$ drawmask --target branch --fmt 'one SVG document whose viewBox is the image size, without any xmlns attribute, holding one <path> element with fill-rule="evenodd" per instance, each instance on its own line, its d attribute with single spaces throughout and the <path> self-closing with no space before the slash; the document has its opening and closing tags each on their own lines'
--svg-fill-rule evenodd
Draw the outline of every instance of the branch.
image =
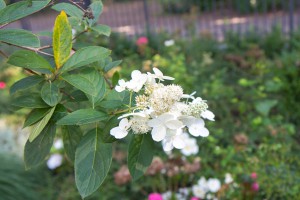
<svg viewBox="0 0 300 200">
<path fill-rule="evenodd" d="M 73 100 L 75 100 L 75 98 L 69 94 L 64 91 L 65 90 L 60 90 L 63 94 L 67 96 Z"/>
<path fill-rule="evenodd" d="M 2 43 L 3 43 L 17 47 L 32 51 L 37 52 L 48 56 L 55 57 L 51 54 L 47 53 L 43 51 L 40 51 L 39 48 L 34 48 L 22 46 L 17 45 L 9 43 L 2 41 Z"/>
<path fill-rule="evenodd" d="M 108 85 L 109 85 L 110 89 L 113 89 L 114 87 L 110 81 L 104 76 L 103 76 Z"/>
<path fill-rule="evenodd" d="M 9 56 L 7 54 L 0 50 L 0 53 L 3 57 L 8 58 Z"/>
<path fill-rule="evenodd" d="M 81 32 L 75 36 L 72 40 L 73 41 L 79 37 L 79 36 L 88 31 L 89 30 L 85 30 Z"/>
<path fill-rule="evenodd" d="M 77 7 L 85 13 L 87 11 L 84 9 L 79 5 L 77 5 L 79 4 L 71 0 L 68 0 L 69 2 Z"/>
<path fill-rule="evenodd" d="M 27 68 L 23 68 L 30 73 L 35 75 L 39 75 L 39 74 Z"/>
</svg>

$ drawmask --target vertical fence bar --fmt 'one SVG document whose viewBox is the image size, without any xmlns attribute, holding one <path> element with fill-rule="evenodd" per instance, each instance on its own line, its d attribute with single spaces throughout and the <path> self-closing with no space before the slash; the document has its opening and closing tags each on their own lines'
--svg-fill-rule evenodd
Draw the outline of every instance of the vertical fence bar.
<svg viewBox="0 0 300 200">
<path fill-rule="evenodd" d="M 294 30 L 294 0 L 289 0 L 289 32 L 291 38 Z"/>
<path fill-rule="evenodd" d="M 150 29 L 149 16 L 148 9 L 147 0 L 143 0 L 143 4 L 144 14 L 146 25 L 146 32 L 148 38 L 150 35 Z"/>
</svg>

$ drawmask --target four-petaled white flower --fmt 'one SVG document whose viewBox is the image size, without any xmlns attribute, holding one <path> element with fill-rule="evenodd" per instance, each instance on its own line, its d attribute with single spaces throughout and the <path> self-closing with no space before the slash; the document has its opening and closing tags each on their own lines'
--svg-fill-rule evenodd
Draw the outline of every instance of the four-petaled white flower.
<svg viewBox="0 0 300 200">
<path fill-rule="evenodd" d="M 147 75 L 142 73 L 138 70 L 134 70 L 131 74 L 131 78 L 132 78 L 126 85 L 128 89 L 133 91 L 135 92 L 139 92 L 146 82 L 148 78 Z"/>
<path fill-rule="evenodd" d="M 182 116 L 178 118 L 183 122 L 184 126 L 185 124 L 188 128 L 188 130 L 190 134 L 196 137 L 200 136 L 203 137 L 207 137 L 209 134 L 208 128 L 207 130 L 204 125 L 205 125 L 204 121 L 202 119 L 193 117 L 191 116 Z"/>
<path fill-rule="evenodd" d="M 212 121 L 216 121 L 214 119 L 215 116 L 211 111 L 207 110 L 203 112 L 202 111 L 201 116 L 202 118 L 207 119 Z"/>
<path fill-rule="evenodd" d="M 185 145 L 184 148 L 181 149 L 181 153 L 186 156 L 189 156 L 197 154 L 199 151 L 199 145 L 198 147 L 197 142 L 195 138 L 189 137 L 190 136 L 186 133 L 182 134 Z"/>
<path fill-rule="evenodd" d="M 148 125 L 153 128 L 151 132 L 153 140 L 158 142 L 163 140 L 166 136 L 168 130 L 174 130 L 179 129 L 183 127 L 183 123 L 177 119 L 176 120 L 176 116 L 170 113 L 165 113 L 155 118 L 148 121 Z"/>
<path fill-rule="evenodd" d="M 160 81 L 169 80 L 174 80 L 174 78 L 169 76 L 164 76 L 162 72 L 157 68 L 153 67 L 155 68 L 153 68 L 154 74 L 148 73 L 148 75 L 153 76 L 155 78 L 159 79 Z"/>
<path fill-rule="evenodd" d="M 184 148 L 186 144 L 185 143 L 185 139 L 183 134 L 182 133 L 182 129 L 178 129 L 174 130 L 168 129 L 167 132 L 165 139 L 162 142 L 164 151 L 170 151 L 175 147 L 176 149 L 180 149 Z"/>
<path fill-rule="evenodd" d="M 128 129 L 130 128 L 130 124 L 127 118 L 123 118 L 120 122 L 118 127 L 116 127 L 110 130 L 110 134 L 116 138 L 119 139 L 126 137 L 128 133 Z"/>
</svg>

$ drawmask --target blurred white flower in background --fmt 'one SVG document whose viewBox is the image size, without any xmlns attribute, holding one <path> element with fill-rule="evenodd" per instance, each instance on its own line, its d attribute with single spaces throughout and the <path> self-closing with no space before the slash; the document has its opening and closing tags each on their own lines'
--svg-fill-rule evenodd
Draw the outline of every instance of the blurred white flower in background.
<svg viewBox="0 0 300 200">
<path fill-rule="evenodd" d="M 52 154 L 48 160 L 47 163 L 48 168 L 52 170 L 57 168 L 57 167 L 61 166 L 63 160 L 63 156 L 60 154 Z"/>
<path fill-rule="evenodd" d="M 172 40 L 166 40 L 164 43 L 164 45 L 168 47 L 174 45 L 175 43 L 175 41 L 171 39 Z"/>
<path fill-rule="evenodd" d="M 60 139 L 57 139 L 54 143 L 54 145 L 53 145 L 55 149 L 59 150 L 63 148 L 63 140 L 59 138 Z"/>
<path fill-rule="evenodd" d="M 219 191 L 221 187 L 221 183 L 219 179 L 215 178 L 209 178 L 207 182 L 207 185 L 209 189 L 209 191 L 215 193 Z"/>
<path fill-rule="evenodd" d="M 223 181 L 227 184 L 229 184 L 233 182 L 233 179 L 230 173 L 226 173 L 225 176 L 225 180 Z"/>
</svg>

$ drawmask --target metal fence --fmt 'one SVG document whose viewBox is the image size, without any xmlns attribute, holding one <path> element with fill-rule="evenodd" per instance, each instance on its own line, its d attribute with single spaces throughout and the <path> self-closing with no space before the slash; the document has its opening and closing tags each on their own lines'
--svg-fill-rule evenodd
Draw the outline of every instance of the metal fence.
<svg viewBox="0 0 300 200">
<path fill-rule="evenodd" d="M 288 35 L 296 30 L 300 28 L 300 0 L 104 0 L 104 11 L 99 21 L 112 27 L 114 31 L 131 35 L 139 35 L 147 33 L 153 33 L 166 32 L 179 34 L 184 37 L 188 37 L 192 34 L 201 35 L 211 35 L 219 39 L 223 39 L 226 32 L 234 32 L 242 35 L 252 31 L 263 34 L 270 32 L 274 26 L 281 28 L 282 32 Z"/>
</svg>

